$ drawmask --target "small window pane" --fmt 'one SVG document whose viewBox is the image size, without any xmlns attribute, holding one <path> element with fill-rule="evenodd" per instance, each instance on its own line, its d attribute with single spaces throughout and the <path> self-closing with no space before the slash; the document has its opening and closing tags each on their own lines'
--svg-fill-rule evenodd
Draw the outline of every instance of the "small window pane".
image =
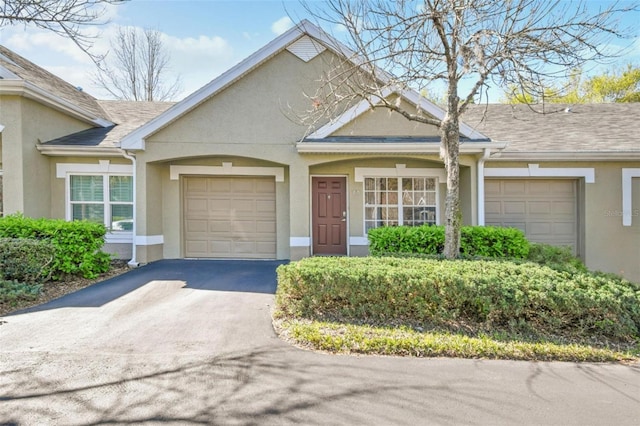
<svg viewBox="0 0 640 426">
<path fill-rule="evenodd" d="M 104 206 L 101 204 L 72 204 L 72 220 L 86 220 L 99 223 L 104 223 Z"/>
<path fill-rule="evenodd" d="M 102 176 L 71 176 L 70 182 L 71 188 L 71 201 L 88 201 L 103 202 L 104 200 Z"/>
<path fill-rule="evenodd" d="M 133 205 L 118 205 L 116 204 L 111 206 L 111 218 L 112 222 L 110 228 L 115 231 L 131 231 L 133 228 Z"/>
<path fill-rule="evenodd" d="M 389 178 L 388 181 L 388 189 L 393 191 L 397 191 L 398 187 L 398 179 L 396 178 Z"/>
<path fill-rule="evenodd" d="M 375 179 L 371 178 L 365 178 L 365 190 L 369 191 L 374 190 L 375 190 Z"/>
<path fill-rule="evenodd" d="M 115 202 L 133 202 L 133 193 L 132 176 L 109 176 L 110 194 L 110 201 Z"/>
</svg>

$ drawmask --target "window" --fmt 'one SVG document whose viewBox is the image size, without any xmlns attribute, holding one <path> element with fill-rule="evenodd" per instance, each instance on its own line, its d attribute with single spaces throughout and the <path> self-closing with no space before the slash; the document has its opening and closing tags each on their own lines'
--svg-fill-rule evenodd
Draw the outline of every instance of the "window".
<svg viewBox="0 0 640 426">
<path fill-rule="evenodd" d="M 113 231 L 131 231 L 133 227 L 133 181 L 132 176 L 116 175 L 71 175 L 69 180 L 70 184 L 70 220 L 87 220 L 102 223 Z"/>
<path fill-rule="evenodd" d="M 399 225 L 416 226 L 427 224 L 436 224 L 436 209 L 437 205 L 436 178 L 412 178 L 384 177 L 372 178 L 364 178 L 365 216 L 365 232 L 372 228 L 383 226 L 395 226 Z"/>
</svg>

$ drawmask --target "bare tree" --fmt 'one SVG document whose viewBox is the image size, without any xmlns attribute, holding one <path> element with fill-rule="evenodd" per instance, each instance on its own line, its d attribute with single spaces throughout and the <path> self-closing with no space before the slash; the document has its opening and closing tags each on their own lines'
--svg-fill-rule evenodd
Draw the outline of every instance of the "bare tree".
<svg viewBox="0 0 640 426">
<path fill-rule="evenodd" d="M 613 4 L 608 8 L 593 12 L 583 2 L 559 0 L 400 0 L 391 2 L 384 0 L 328 0 L 319 7 L 305 2 L 306 9 L 317 19 L 342 30 L 340 39 L 347 41 L 346 61 L 336 65 L 324 76 L 322 86 L 314 98 L 308 117 L 333 117 L 347 106 L 366 98 L 374 108 L 387 108 L 400 114 L 409 120 L 439 127 L 441 132 L 441 154 L 447 174 L 447 187 L 445 207 L 445 257 L 452 258 L 459 255 L 461 216 L 459 197 L 459 164 L 460 118 L 470 103 L 486 101 L 486 91 L 490 84 L 500 87 L 518 86 L 529 87 L 531 82 L 553 81 L 590 61 L 604 60 L 615 55 L 607 43 L 612 39 L 625 36 L 627 32 L 616 24 L 621 13 L 630 10 L 633 6 Z M 437 81 L 445 85 L 444 117 L 439 119 L 415 109 L 405 107 L 395 99 L 387 97 L 390 91 L 401 92 L 409 88 L 421 92 Z M 463 92 L 460 85 L 468 82 L 470 89 Z M 548 84 L 536 84 L 535 87 L 548 87 Z"/>
<path fill-rule="evenodd" d="M 0 28 L 11 25 L 30 25 L 56 33 L 69 38 L 85 52 L 89 54 L 95 61 L 100 59 L 89 52 L 92 42 L 92 37 L 86 34 L 83 29 L 92 25 L 97 25 L 106 23 L 102 19 L 105 14 L 107 5 L 117 5 L 129 0 L 6 0 L 0 6 Z"/>
<path fill-rule="evenodd" d="M 94 76 L 94 81 L 118 99 L 141 101 L 163 101 L 172 99 L 180 89 L 179 77 L 167 84 L 167 74 L 170 58 L 168 52 L 163 44 L 160 31 L 150 29 L 141 30 L 134 27 L 120 27 L 111 45 L 112 60 L 107 56 Z"/>
</svg>

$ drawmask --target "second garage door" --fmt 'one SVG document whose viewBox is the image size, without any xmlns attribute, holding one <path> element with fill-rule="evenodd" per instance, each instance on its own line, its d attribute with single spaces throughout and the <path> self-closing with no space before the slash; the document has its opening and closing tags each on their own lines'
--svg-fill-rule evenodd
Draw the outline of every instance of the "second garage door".
<svg viewBox="0 0 640 426">
<path fill-rule="evenodd" d="M 264 177 L 185 177 L 183 191 L 184 245 L 185 257 L 206 258 L 276 258 L 276 230 L 275 185 L 274 178 Z"/>
<path fill-rule="evenodd" d="M 487 225 L 514 227 L 523 230 L 530 241 L 571 247 L 574 253 L 578 254 L 578 211 L 577 194 L 578 186 L 576 180 L 560 179 L 488 179 L 485 183 L 485 221 Z"/>
</svg>

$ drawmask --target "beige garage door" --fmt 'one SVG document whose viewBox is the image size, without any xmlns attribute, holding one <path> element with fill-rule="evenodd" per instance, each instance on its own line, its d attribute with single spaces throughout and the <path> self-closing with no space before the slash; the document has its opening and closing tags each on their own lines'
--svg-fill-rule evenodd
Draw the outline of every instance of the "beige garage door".
<svg viewBox="0 0 640 426">
<path fill-rule="evenodd" d="M 274 178 L 261 177 L 185 177 L 183 191 L 184 243 L 185 257 L 206 258 L 276 258 L 276 228 L 275 183 Z"/>
<path fill-rule="evenodd" d="M 560 179 L 487 179 L 485 183 L 485 221 L 487 225 L 514 227 L 523 230 L 530 241 L 545 243 L 561 246 L 570 246 L 577 255 L 578 244 L 578 224 L 577 181 Z"/>
</svg>

